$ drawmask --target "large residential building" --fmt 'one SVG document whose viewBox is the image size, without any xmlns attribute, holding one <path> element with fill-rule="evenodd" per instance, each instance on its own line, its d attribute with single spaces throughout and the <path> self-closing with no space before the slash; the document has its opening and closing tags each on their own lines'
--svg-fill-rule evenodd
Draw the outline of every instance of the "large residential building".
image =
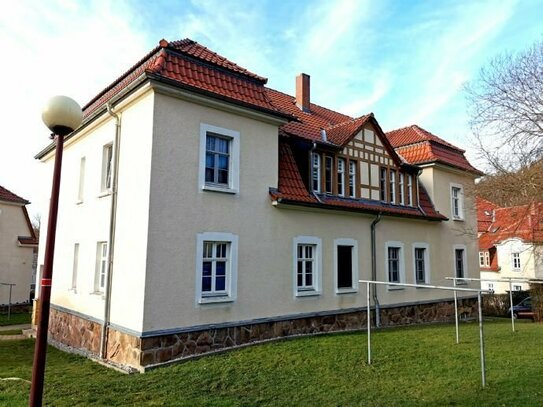
<svg viewBox="0 0 543 407">
<path fill-rule="evenodd" d="M 29 202 L 0 185 L 0 306 L 10 303 L 10 287 L 11 289 L 11 304 L 18 304 L 29 303 L 30 299 L 34 259 L 34 253 L 38 243 L 26 207 Z"/>
<path fill-rule="evenodd" d="M 302 74 L 297 79 L 294 97 L 266 87 L 266 79 L 245 69 L 189 39 L 171 42 L 164 41 L 84 107 L 84 123 L 67 138 L 64 153 L 52 295 L 51 336 L 55 343 L 82 350 L 113 363 L 138 369 L 201 353 L 283 336 L 364 328 L 366 295 L 359 279 L 418 284 L 445 283 L 448 276 L 478 276 L 477 240 L 469 234 L 457 234 L 457 228 L 476 228 L 475 203 L 465 192 L 480 173 L 466 161 L 463 151 L 415 125 L 385 134 L 373 113 L 353 118 L 310 102 L 310 76 Z M 378 309 L 379 325 L 445 320 L 454 315 L 450 292 L 380 285 L 372 294 L 372 305 Z M 55 152 L 52 144 L 37 155 L 51 175 Z M 462 295 L 466 307 L 473 303 L 473 295 Z M 41 234 L 41 265 L 45 233 Z"/>
<path fill-rule="evenodd" d="M 477 198 L 477 208 L 479 243 L 479 252 L 480 278 L 489 280 L 518 279 L 543 279 L 543 203 L 535 202 L 525 205 L 509 207 L 500 207 L 489 201 L 481 198 Z M 529 284 L 520 280 L 510 282 L 482 281 L 481 287 L 499 293 L 504 293 L 510 290 L 519 291 L 529 289 Z"/>
</svg>

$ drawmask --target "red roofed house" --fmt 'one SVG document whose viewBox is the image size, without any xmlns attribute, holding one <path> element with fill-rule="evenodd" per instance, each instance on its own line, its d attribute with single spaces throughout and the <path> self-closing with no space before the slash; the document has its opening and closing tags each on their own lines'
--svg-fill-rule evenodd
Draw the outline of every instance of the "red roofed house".
<svg viewBox="0 0 543 407">
<path fill-rule="evenodd" d="M 543 203 L 537 202 L 525 205 L 510 207 L 500 207 L 489 201 L 481 198 L 477 198 L 477 210 L 479 245 L 479 258 L 481 279 L 491 279 L 514 278 L 543 279 Z M 488 281 L 480 283 L 482 287 L 493 290 L 497 293 L 507 293 L 510 289 L 518 291 L 529 289 L 529 284 L 517 281 L 510 287 L 508 282 L 494 282 Z"/>
<path fill-rule="evenodd" d="M 12 287 L 11 300 L 12 304 L 29 303 L 33 269 L 34 250 L 38 243 L 25 206 L 30 203 L 0 185 L 0 305 L 5 305 L 9 303 L 10 286 L 7 284 L 16 284 Z"/>
<path fill-rule="evenodd" d="M 114 363 L 140 369 L 184 357 L 262 340 L 292 335 L 362 328 L 365 324 L 365 295 L 359 279 L 426 284 L 444 283 L 447 276 L 477 275 L 477 240 L 454 232 L 459 226 L 476 227 L 474 203 L 463 191 L 480 173 L 467 162 L 461 150 L 415 126 L 385 134 L 373 113 L 354 118 L 311 103 L 309 75 L 298 76 L 295 97 L 266 87 L 266 80 L 188 39 L 161 43 L 84 107 L 84 124 L 67 138 L 64 156 L 52 297 L 51 339 Z M 443 320 L 453 316 L 450 293 L 380 285 L 372 295 L 372 303 L 378 306 L 381 325 Z M 37 155 L 50 175 L 55 152 L 52 144 Z"/>
</svg>

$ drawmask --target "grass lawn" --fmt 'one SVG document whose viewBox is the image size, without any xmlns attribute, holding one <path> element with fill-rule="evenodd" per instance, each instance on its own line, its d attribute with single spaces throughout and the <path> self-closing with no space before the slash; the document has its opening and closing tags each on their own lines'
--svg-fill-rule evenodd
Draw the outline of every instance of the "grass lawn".
<svg viewBox="0 0 543 407">
<path fill-rule="evenodd" d="M 31 320 L 31 313 L 29 312 L 24 312 L 22 313 L 13 313 L 10 315 L 10 319 L 8 319 L 7 313 L 4 313 L 0 314 L 0 326 L 16 325 L 21 324 L 30 324 Z"/>
<path fill-rule="evenodd" d="M 142 375 L 125 375 L 82 358 L 50 348 L 48 353 L 44 399 L 46 404 L 58 406 L 113 405 L 210 405 L 217 406 L 244 405 L 303 406 L 368 405 L 389 406 L 420 405 L 437 406 L 460 405 L 543 406 L 543 325 L 518 320 L 516 333 L 511 332 L 508 320 L 485 322 L 485 340 L 487 360 L 487 387 L 481 390 L 478 326 L 475 322 L 461 325 L 461 344 L 454 343 L 454 324 L 381 330 L 372 335 L 374 365 L 366 365 L 366 333 L 338 334 L 268 343 L 154 370 Z M 34 341 L 30 340 L 0 341 L 0 378 L 17 377 L 30 380 Z M 0 381 L 0 405 L 27 406 L 29 383 L 22 381 Z"/>
</svg>

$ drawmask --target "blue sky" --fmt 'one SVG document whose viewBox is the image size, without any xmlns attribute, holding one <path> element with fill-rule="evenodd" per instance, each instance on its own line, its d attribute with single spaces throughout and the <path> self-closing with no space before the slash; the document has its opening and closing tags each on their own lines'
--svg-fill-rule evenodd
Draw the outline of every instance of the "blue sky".
<svg viewBox="0 0 543 407">
<path fill-rule="evenodd" d="M 94 1 L 44 0 L 7 2 L 0 17 L 0 50 L 3 60 L 0 69 L 3 78 L 4 96 L 0 102 L 3 133 L 0 166 L 0 185 L 34 202 L 38 201 L 43 183 L 41 167 L 32 157 L 47 143 L 48 131 L 41 122 L 41 108 L 48 97 L 57 94 L 67 94 L 83 105 L 164 38 L 171 40 L 189 37 L 256 73 L 269 78 L 268 86 L 293 94 L 295 76 L 301 72 L 311 74 L 311 101 L 354 116 L 374 112 L 383 129 L 389 130 L 416 123 L 468 151 L 468 157 L 477 164 L 475 155 L 471 147 L 462 84 L 474 78 L 482 65 L 497 53 L 520 51 L 543 37 L 543 0 L 500 1 L 368 1 L 364 0 L 314 1 Z M 35 213 L 38 205 L 29 208 Z"/>
</svg>

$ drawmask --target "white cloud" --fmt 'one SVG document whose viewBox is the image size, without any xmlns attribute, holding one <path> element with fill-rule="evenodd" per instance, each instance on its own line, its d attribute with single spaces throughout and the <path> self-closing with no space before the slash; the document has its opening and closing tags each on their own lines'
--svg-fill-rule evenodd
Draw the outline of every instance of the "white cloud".
<svg viewBox="0 0 543 407">
<path fill-rule="evenodd" d="M 81 3 L 66 1 L 36 2 L 10 2 L 3 6 L 3 12 L 0 16 L 0 51 L 4 62 L 0 66 L 0 75 L 3 79 L 3 97 L 0 102 L 3 153 L 0 162 L 0 185 L 38 204 L 40 186 L 38 180 L 40 164 L 32 157 L 47 144 L 49 131 L 41 122 L 41 108 L 47 99 L 56 94 L 65 94 L 74 98 L 82 105 L 142 57 L 149 47 L 145 37 L 137 31 L 139 18 L 124 1 L 112 3 L 99 1 Z M 31 205 L 31 211 L 38 211 L 37 205 Z"/>
</svg>

